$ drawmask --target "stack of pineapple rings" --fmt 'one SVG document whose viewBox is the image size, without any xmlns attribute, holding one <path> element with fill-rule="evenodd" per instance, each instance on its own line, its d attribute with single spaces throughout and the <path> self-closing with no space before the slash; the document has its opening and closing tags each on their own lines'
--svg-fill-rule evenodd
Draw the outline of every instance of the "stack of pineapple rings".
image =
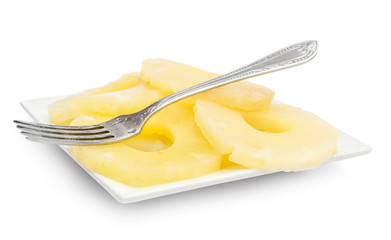
<svg viewBox="0 0 391 240">
<path fill-rule="evenodd" d="M 160 111 L 149 120 L 139 136 L 117 143 L 92 146 L 70 146 L 69 150 L 73 157 L 83 166 L 93 171 L 128 185 L 136 187 L 141 187 L 165 183 L 197 177 L 221 170 L 223 161 L 230 161 L 245 167 L 271 171 L 281 170 L 292 171 L 317 167 L 333 155 L 336 151 L 338 135 L 337 130 L 316 116 L 291 106 L 279 104 L 271 104 L 274 92 L 262 86 L 246 82 L 238 82 L 205 92 L 173 104 Z M 219 75 L 164 59 L 144 60 L 141 73 L 133 73 L 125 75 L 119 79 L 102 87 L 85 91 L 55 102 L 48 107 L 53 124 L 70 125 L 88 125 L 106 121 L 116 116 L 138 111 L 167 95 L 208 80 Z"/>
</svg>

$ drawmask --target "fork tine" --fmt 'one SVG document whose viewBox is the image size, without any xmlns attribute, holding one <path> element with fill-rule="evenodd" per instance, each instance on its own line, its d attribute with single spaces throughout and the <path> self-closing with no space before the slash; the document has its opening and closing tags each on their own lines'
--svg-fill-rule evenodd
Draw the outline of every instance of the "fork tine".
<svg viewBox="0 0 391 240">
<path fill-rule="evenodd" d="M 103 126 L 98 124 L 94 125 L 82 126 L 64 126 L 58 125 L 46 124 L 30 122 L 22 121 L 18 120 L 14 120 L 14 123 L 18 124 L 18 125 L 26 127 L 39 128 L 47 129 L 60 130 L 69 130 L 76 131 L 93 130 L 105 128 Z"/>
<path fill-rule="evenodd" d="M 99 134 L 108 133 L 109 131 L 104 128 L 99 129 L 87 130 L 89 129 L 85 130 L 81 131 L 82 130 L 64 130 L 56 129 L 44 128 L 33 126 L 17 125 L 17 128 L 21 129 L 23 131 L 37 132 L 40 133 L 40 132 L 45 133 L 56 133 L 60 134 L 79 135 L 88 135 Z"/>
<path fill-rule="evenodd" d="M 113 138 L 114 136 L 109 133 L 100 134 L 88 135 L 73 135 L 63 134 L 49 133 L 45 133 L 37 131 L 23 131 L 20 133 L 28 137 L 36 137 L 52 139 L 66 140 L 79 141 L 98 140 Z"/>
</svg>

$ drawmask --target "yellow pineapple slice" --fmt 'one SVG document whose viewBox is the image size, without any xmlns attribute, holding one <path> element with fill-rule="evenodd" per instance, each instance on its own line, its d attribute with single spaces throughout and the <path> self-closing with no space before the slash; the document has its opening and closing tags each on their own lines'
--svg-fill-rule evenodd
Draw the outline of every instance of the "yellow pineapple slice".
<svg viewBox="0 0 391 240">
<path fill-rule="evenodd" d="M 303 111 L 297 108 L 286 105 L 270 105 L 266 110 L 242 112 L 225 107 L 209 101 L 201 100 L 197 100 L 194 108 L 195 114 L 195 119 L 202 132 L 211 145 L 222 154 L 230 154 L 229 160 L 250 168 L 272 171 L 278 170 L 291 171 L 306 169 L 318 166 L 331 157 L 336 151 L 338 135 L 337 130 L 316 116 L 308 112 Z"/>
<path fill-rule="evenodd" d="M 160 99 L 166 95 L 160 90 L 153 88 L 141 80 L 139 73 L 129 73 L 117 80 L 98 88 L 87 90 L 52 103 L 49 107 L 49 111 L 51 118 L 51 122 L 55 124 L 65 125 L 69 125 L 72 120 L 81 114 L 88 114 L 116 116 L 123 114 L 129 114 L 140 110 L 146 107 L 152 103 Z"/>
<path fill-rule="evenodd" d="M 227 169 L 231 170 L 236 169 L 234 170 L 241 169 L 246 169 L 246 167 L 237 163 L 233 162 L 229 160 L 229 154 L 225 154 L 227 155 L 223 155 L 221 166 L 221 170 L 227 170 Z"/>
<path fill-rule="evenodd" d="M 104 145 L 90 146 L 70 146 L 69 150 L 71 154 L 80 164 L 88 169 L 115 180 L 134 187 L 141 187 L 165 183 L 197 177 L 219 170 L 221 165 L 221 155 L 210 146 L 199 130 L 194 121 L 194 115 L 191 109 L 185 108 L 177 103 L 166 108 L 154 116 L 148 121 L 141 134 L 141 135 L 122 142 Z M 87 125 L 105 121 L 109 118 L 90 115 L 83 115 L 73 120 L 72 125 Z"/>
<path fill-rule="evenodd" d="M 143 79 L 154 87 L 161 89 L 170 93 L 176 92 L 216 77 L 219 76 L 218 74 L 207 72 L 187 65 L 164 59 L 150 59 L 143 62 L 143 65 L 141 75 Z M 194 104 L 195 98 L 205 98 L 230 107 L 248 110 L 262 109 L 269 105 L 274 95 L 273 91 L 265 87 L 247 82 L 237 82 L 205 92 L 185 100 L 186 103 Z"/>
</svg>

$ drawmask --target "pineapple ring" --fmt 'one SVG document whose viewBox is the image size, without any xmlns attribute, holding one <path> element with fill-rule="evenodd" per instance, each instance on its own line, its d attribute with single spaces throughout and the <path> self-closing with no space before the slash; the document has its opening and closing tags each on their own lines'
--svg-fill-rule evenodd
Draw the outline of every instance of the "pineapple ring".
<svg viewBox="0 0 391 240">
<path fill-rule="evenodd" d="M 165 96 L 165 94 L 160 90 L 153 88 L 141 80 L 139 73 L 129 73 L 116 80 L 98 88 L 87 90 L 52 103 L 49 107 L 49 111 L 52 123 L 62 125 L 69 125 L 72 120 L 82 114 L 105 115 L 116 115 L 127 114 L 141 110 L 149 105 Z"/>
<path fill-rule="evenodd" d="M 195 113 L 195 119 L 202 132 L 211 145 L 222 154 L 229 154 L 229 160 L 247 167 L 262 170 L 274 171 L 278 170 L 291 171 L 301 170 L 315 167 L 320 165 L 332 156 L 336 151 L 338 136 L 338 131 L 333 127 L 316 116 L 308 112 L 303 111 L 297 108 L 286 105 L 270 105 L 267 110 L 242 112 L 224 107 L 208 101 L 198 100 L 195 105 L 194 109 Z"/>
<path fill-rule="evenodd" d="M 90 170 L 115 180 L 134 187 L 141 187 L 177 181 L 202 176 L 219 170 L 221 165 L 221 155 L 210 146 L 199 130 L 194 121 L 192 110 L 179 107 L 177 103 L 161 111 L 148 121 L 140 136 L 118 143 L 95 146 L 70 146 L 69 150 L 72 156 L 83 166 Z M 88 115 L 77 117 L 72 123 L 72 125 L 87 125 L 107 120 L 107 118 Z M 149 138 L 157 133 L 172 139 L 172 145 L 159 143 Z M 145 150 L 140 150 L 141 145 Z"/>
<path fill-rule="evenodd" d="M 141 74 L 143 80 L 149 83 L 154 87 L 170 93 L 176 92 L 203 82 L 219 76 L 218 74 L 205 71 L 183 64 L 164 59 L 150 59 L 143 62 Z M 246 110 L 257 110 L 266 108 L 271 102 L 274 95 L 273 91 L 265 87 L 248 82 L 241 81 L 207 91 L 186 99 L 182 101 L 190 105 L 194 105 L 196 99 L 203 98 L 232 108 L 236 108 Z"/>
</svg>

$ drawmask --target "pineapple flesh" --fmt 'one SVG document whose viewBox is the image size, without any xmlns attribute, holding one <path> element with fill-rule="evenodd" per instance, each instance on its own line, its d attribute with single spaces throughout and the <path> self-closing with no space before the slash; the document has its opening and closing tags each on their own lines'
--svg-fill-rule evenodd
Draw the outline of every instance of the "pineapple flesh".
<svg viewBox="0 0 391 240">
<path fill-rule="evenodd" d="M 143 62 L 141 74 L 142 78 L 154 87 L 170 93 L 176 92 L 206 81 L 219 76 L 218 74 L 207 72 L 187 65 L 164 59 L 150 59 Z M 267 107 L 270 103 L 274 95 L 274 92 L 266 87 L 243 81 L 216 88 L 186 99 L 183 101 L 189 104 L 194 104 L 195 100 L 199 98 L 204 98 L 232 108 L 235 108 L 247 110 L 257 110 Z"/>
<path fill-rule="evenodd" d="M 154 88 L 140 79 L 140 73 L 131 73 L 125 75 L 119 79 L 101 87 L 89 90 L 76 94 L 55 102 L 49 105 L 49 111 L 52 123 L 62 125 L 68 125 L 78 116 L 82 114 L 92 114 L 100 116 L 115 116 L 132 113 L 140 110 L 144 108 L 168 94 L 160 90 Z"/>
<path fill-rule="evenodd" d="M 247 167 L 261 170 L 274 171 L 280 170 L 289 171 L 294 171 L 317 167 L 332 156 L 336 151 L 338 135 L 338 131 L 330 125 L 311 113 L 303 111 L 297 108 L 280 104 L 276 105 L 272 104 L 266 109 L 259 111 L 240 111 L 228 108 L 209 101 L 201 100 L 197 100 L 194 109 L 196 122 L 203 134 L 212 146 L 222 154 L 229 154 L 229 160 Z"/>
<path fill-rule="evenodd" d="M 194 121 L 193 111 L 176 104 L 161 111 L 148 121 L 141 134 L 133 138 L 117 143 L 103 145 L 89 146 L 70 146 L 69 151 L 81 165 L 95 172 L 115 180 L 134 187 L 142 187 L 193 178 L 214 172 L 220 169 L 222 155 L 212 148 L 203 136 Z M 99 117 L 91 115 L 81 115 L 73 121 L 71 125 L 87 125 L 107 121 L 108 117 Z"/>
</svg>

